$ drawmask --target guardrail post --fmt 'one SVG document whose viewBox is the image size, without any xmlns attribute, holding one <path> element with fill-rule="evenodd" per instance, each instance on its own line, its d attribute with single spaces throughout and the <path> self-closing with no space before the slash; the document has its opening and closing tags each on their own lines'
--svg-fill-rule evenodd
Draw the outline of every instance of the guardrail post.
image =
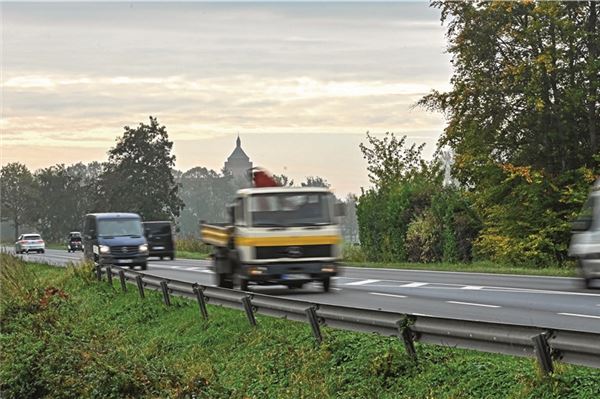
<svg viewBox="0 0 600 399">
<path fill-rule="evenodd" d="M 534 344 L 535 352 L 537 357 L 538 363 L 545 375 L 553 372 L 553 363 L 549 345 L 547 341 L 547 333 L 541 333 L 543 334 L 536 335 L 531 338 Z"/>
<path fill-rule="evenodd" d="M 165 305 L 170 306 L 171 304 L 169 295 L 169 291 L 168 287 L 167 282 L 163 280 L 163 281 L 160 282 L 161 290 L 162 288 L 163 298 Z"/>
<path fill-rule="evenodd" d="M 102 279 L 102 269 L 101 265 L 97 264 L 95 266 L 96 272 L 96 276 L 98 281 L 101 281 Z"/>
<path fill-rule="evenodd" d="M 399 337 L 402 338 L 406 352 L 413 361 L 417 363 L 417 355 L 414 344 L 414 332 L 410 329 L 409 324 L 413 321 L 408 318 L 405 318 L 397 322 L 398 326 Z"/>
<path fill-rule="evenodd" d="M 316 306 L 311 306 L 305 310 L 313 335 L 318 344 L 321 344 L 323 339 L 321 334 L 319 322 L 318 317 L 316 313 Z"/>
<path fill-rule="evenodd" d="M 107 266 L 106 268 L 107 278 L 108 283 L 112 286 L 113 285 L 112 278 L 112 270 L 111 266 Z"/>
<path fill-rule="evenodd" d="M 119 276 L 121 287 L 123 292 L 127 292 L 126 281 L 125 275 L 123 270 L 119 270 Z"/>
<path fill-rule="evenodd" d="M 136 281 L 140 297 L 143 299 L 145 298 L 144 289 L 144 285 L 143 280 L 141 275 L 137 275 L 139 276 L 136 276 Z"/>
<path fill-rule="evenodd" d="M 249 296 L 245 296 L 247 297 L 242 298 L 242 303 L 244 307 L 249 322 L 252 326 L 256 326 L 257 324 L 252 307 L 251 301 L 251 297 Z"/>
<path fill-rule="evenodd" d="M 208 314 L 206 306 L 206 300 L 202 290 L 198 285 L 194 284 L 193 287 L 193 291 L 196 296 L 202 318 L 206 320 L 208 319 Z"/>
</svg>

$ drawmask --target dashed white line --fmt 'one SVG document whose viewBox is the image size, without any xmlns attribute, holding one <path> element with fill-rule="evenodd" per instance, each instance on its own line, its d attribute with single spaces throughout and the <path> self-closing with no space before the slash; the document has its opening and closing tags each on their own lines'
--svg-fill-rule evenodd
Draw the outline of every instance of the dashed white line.
<svg viewBox="0 0 600 399">
<path fill-rule="evenodd" d="M 351 286 L 358 286 L 373 283 L 381 281 L 382 280 L 368 279 L 366 280 L 362 280 L 349 283 L 344 284 L 346 285 Z"/>
<path fill-rule="evenodd" d="M 483 304 L 475 303 L 464 302 L 454 301 L 446 301 L 446 303 L 473 306 L 485 307 L 492 308 L 499 308 L 502 306 L 496 305 Z"/>
<path fill-rule="evenodd" d="M 556 313 L 559 315 L 571 316 L 578 317 L 589 318 L 600 319 L 600 316 L 588 315 L 581 314 L 567 313 Z"/>
<path fill-rule="evenodd" d="M 413 283 L 406 284 L 399 286 L 402 288 L 412 288 L 421 287 L 429 284 L 431 283 L 421 282 L 411 282 Z"/>
<path fill-rule="evenodd" d="M 407 296 L 402 295 L 390 294 L 374 292 L 369 292 L 369 294 L 374 295 L 390 297 L 401 298 L 407 298 Z"/>
<path fill-rule="evenodd" d="M 340 288 L 329 288 L 332 290 L 339 291 L 343 290 Z"/>
<path fill-rule="evenodd" d="M 461 289 L 466 290 L 480 290 L 484 288 L 483 286 L 463 286 L 465 287 L 461 287 Z"/>
</svg>

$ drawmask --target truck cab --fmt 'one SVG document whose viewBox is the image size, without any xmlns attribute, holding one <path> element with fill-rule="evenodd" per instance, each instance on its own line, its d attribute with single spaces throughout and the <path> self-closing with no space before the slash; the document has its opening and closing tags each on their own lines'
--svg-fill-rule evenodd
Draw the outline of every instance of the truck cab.
<svg viewBox="0 0 600 399">
<path fill-rule="evenodd" d="M 572 236 L 569 251 L 570 256 L 576 258 L 578 265 L 580 274 L 584 281 L 586 287 L 591 288 L 593 279 L 600 279 L 600 178 L 595 183 L 581 212 L 578 218 L 572 225 Z"/>
<path fill-rule="evenodd" d="M 230 223 L 226 226 L 203 224 L 201 228 L 202 241 L 213 246 L 213 254 L 217 286 L 231 288 L 237 284 L 242 290 L 246 290 L 249 284 L 282 284 L 292 288 L 301 288 L 305 283 L 313 281 L 321 282 L 324 290 L 329 291 L 331 277 L 336 276 L 341 255 L 341 237 L 338 219 L 341 213 L 333 195 L 328 189 L 317 187 L 257 187 L 239 190 L 230 209 Z"/>
</svg>

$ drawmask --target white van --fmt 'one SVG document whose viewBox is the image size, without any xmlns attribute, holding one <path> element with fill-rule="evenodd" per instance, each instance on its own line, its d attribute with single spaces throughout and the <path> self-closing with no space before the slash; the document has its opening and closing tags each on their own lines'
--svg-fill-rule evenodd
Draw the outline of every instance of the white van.
<svg viewBox="0 0 600 399">
<path fill-rule="evenodd" d="M 569 256 L 577 258 L 578 265 L 586 287 L 590 288 L 594 279 L 600 279 L 600 178 L 595 183 L 584 206 L 582 211 L 578 218 L 572 225 L 572 237 L 569 249 Z"/>
</svg>

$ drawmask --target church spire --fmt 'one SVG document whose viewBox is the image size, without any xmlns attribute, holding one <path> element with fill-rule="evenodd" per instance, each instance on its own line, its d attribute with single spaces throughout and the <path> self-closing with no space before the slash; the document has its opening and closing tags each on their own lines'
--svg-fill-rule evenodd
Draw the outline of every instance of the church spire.
<svg viewBox="0 0 600 399">
<path fill-rule="evenodd" d="M 238 136 L 236 141 L 236 145 L 237 147 L 241 147 L 241 140 L 239 135 L 239 131 L 238 134 Z"/>
</svg>

